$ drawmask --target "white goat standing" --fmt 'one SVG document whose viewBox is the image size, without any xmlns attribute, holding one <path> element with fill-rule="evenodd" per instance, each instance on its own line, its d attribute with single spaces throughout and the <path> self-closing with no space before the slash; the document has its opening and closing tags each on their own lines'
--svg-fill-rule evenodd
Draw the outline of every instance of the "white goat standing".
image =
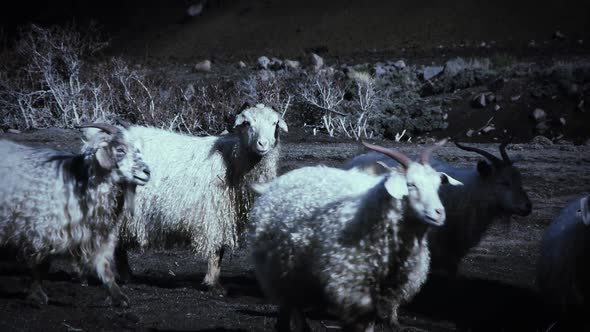
<svg viewBox="0 0 590 332">
<path fill-rule="evenodd" d="M 460 183 L 444 174 L 433 170 L 427 163 L 431 149 L 424 151 L 421 163 L 413 162 L 399 152 L 367 144 L 369 148 L 384 152 L 401 163 L 401 170 L 392 170 L 385 177 L 375 176 L 353 170 L 347 171 L 325 167 L 306 167 L 292 171 L 267 184 L 253 186 L 261 194 L 251 212 L 253 256 L 257 279 L 266 295 L 281 306 L 277 326 L 278 330 L 290 330 L 291 315 L 294 314 L 301 328 L 306 328 L 301 311 L 308 307 L 327 308 L 341 320 L 346 330 L 357 331 L 371 330 L 375 317 L 382 308 L 387 310 L 393 324 L 397 324 L 397 309 L 400 303 L 408 300 L 419 290 L 427 275 L 429 262 L 426 234 L 429 225 L 441 226 L 445 221 L 445 213 L 437 193 L 440 184 L 444 182 L 456 185 Z"/>
<path fill-rule="evenodd" d="M 132 209 L 133 202 L 135 186 L 147 183 L 150 175 L 148 167 L 141 158 L 140 143 L 124 129 L 104 124 L 83 125 L 86 140 L 81 154 L 76 155 L 56 150 L 29 147 L 4 140 L 0 141 L 0 177 L 2 181 L 0 188 L 0 247 L 14 248 L 32 269 L 33 277 L 29 298 L 45 305 L 49 300 L 42 287 L 42 279 L 48 268 L 51 257 L 58 255 L 74 256 L 80 266 L 93 269 L 108 289 L 114 305 L 128 305 L 128 299 L 116 283 L 113 264 L 113 254 L 119 234 L 120 221 L 125 208 Z"/>
<path fill-rule="evenodd" d="M 288 131 L 287 124 L 276 111 L 259 103 L 255 107 L 247 108 L 237 115 L 234 126 L 235 132 L 226 136 L 196 137 L 179 134 L 159 129 L 136 126 L 129 128 L 130 132 L 144 139 L 145 143 L 144 157 L 152 169 L 153 177 L 148 185 L 138 190 L 136 214 L 135 219 L 126 225 L 124 241 L 126 245 L 118 250 L 117 259 L 119 271 L 124 278 L 129 268 L 126 249 L 132 242 L 137 241 L 143 246 L 161 247 L 168 243 L 189 242 L 195 252 L 205 255 L 209 259 L 207 275 L 204 280 L 204 285 L 223 290 L 219 282 L 220 266 L 225 248 L 233 249 L 237 247 L 245 229 L 247 214 L 254 199 L 248 184 L 268 181 L 276 177 L 279 159 L 279 130 Z"/>
</svg>

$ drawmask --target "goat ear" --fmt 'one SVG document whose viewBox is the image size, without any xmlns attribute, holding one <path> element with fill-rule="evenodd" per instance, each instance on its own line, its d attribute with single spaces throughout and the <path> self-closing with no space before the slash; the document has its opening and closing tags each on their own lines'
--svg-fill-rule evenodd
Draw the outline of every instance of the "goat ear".
<svg viewBox="0 0 590 332">
<path fill-rule="evenodd" d="M 234 128 L 238 127 L 239 126 L 248 122 L 245 116 L 241 113 L 237 115 L 236 116 L 234 124 Z"/>
<path fill-rule="evenodd" d="M 403 197 L 408 195 L 408 191 L 407 184 L 405 177 L 401 176 L 393 175 L 388 178 L 385 183 L 385 187 L 387 191 L 393 198 L 398 199 L 402 199 Z"/>
<path fill-rule="evenodd" d="M 286 134 L 288 131 L 288 127 L 285 121 L 281 118 L 278 120 L 278 124 L 279 128 L 281 128 Z"/>
<path fill-rule="evenodd" d="M 581 214 L 582 220 L 585 225 L 590 225 L 590 205 L 589 207 L 590 201 L 590 196 L 585 196 L 587 197 L 582 198 L 580 202 L 581 204 Z"/>
<path fill-rule="evenodd" d="M 444 184 L 449 184 L 455 186 L 463 185 L 463 183 L 462 182 L 455 179 L 447 174 L 443 172 L 439 172 L 439 173 L 441 176 L 441 183 Z"/>
<path fill-rule="evenodd" d="M 477 163 L 477 169 L 479 173 L 482 177 L 486 177 L 490 176 L 493 172 L 492 164 L 491 166 L 488 162 L 482 160 Z"/>
<path fill-rule="evenodd" d="M 103 135 L 107 136 L 109 134 L 107 133 L 106 133 L 102 130 L 98 128 L 92 127 L 86 127 L 81 129 L 83 136 L 83 137 L 85 141 L 89 141 L 91 140 L 98 135 Z"/>
<path fill-rule="evenodd" d="M 110 148 L 108 144 L 104 142 L 100 144 L 98 149 L 96 153 L 96 158 L 98 162 L 101 167 L 107 170 L 111 170 L 115 168 L 116 166 L 116 161 Z"/>
</svg>

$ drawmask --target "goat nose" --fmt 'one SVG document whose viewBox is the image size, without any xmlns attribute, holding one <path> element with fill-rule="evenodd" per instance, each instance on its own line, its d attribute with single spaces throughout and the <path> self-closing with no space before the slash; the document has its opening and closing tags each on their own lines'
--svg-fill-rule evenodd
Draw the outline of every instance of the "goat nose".
<svg viewBox="0 0 590 332">
<path fill-rule="evenodd" d="M 444 215 L 445 211 L 443 208 L 438 208 L 436 209 L 435 210 L 435 211 L 439 216 Z"/>
<path fill-rule="evenodd" d="M 257 144 L 259 148 L 263 149 L 267 148 L 269 144 L 268 140 L 264 139 L 261 139 L 257 141 Z"/>
<path fill-rule="evenodd" d="M 150 174 L 151 176 L 151 172 L 149 168 L 147 167 L 146 166 L 143 170 L 144 173 L 149 176 Z"/>
</svg>

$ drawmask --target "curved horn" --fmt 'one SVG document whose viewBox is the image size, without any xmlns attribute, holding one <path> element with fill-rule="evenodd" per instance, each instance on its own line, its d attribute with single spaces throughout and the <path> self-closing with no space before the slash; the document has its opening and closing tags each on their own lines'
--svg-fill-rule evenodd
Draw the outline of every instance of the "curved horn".
<svg viewBox="0 0 590 332">
<path fill-rule="evenodd" d="M 76 127 L 79 128 L 89 128 L 91 127 L 100 129 L 110 134 L 110 135 L 114 135 L 120 132 L 120 129 L 110 124 L 102 123 L 91 123 L 87 124 L 83 124 Z"/>
<path fill-rule="evenodd" d="M 430 156 L 434 150 L 446 144 L 447 140 L 446 138 L 435 143 L 433 146 L 429 147 L 422 152 L 420 160 L 421 164 L 425 165 L 428 164 L 428 163 Z"/>
<path fill-rule="evenodd" d="M 371 144 L 361 140 L 361 142 L 365 147 L 374 151 L 382 153 L 391 158 L 397 161 L 402 165 L 404 169 L 408 169 L 411 163 L 411 159 L 406 156 L 400 152 L 395 150 L 390 149 L 376 145 Z"/>
<path fill-rule="evenodd" d="M 509 157 L 505 149 L 507 148 L 505 147 L 509 144 L 509 140 L 505 141 L 499 146 L 499 148 L 503 161 L 509 164 L 512 164 L 512 162 Z"/>
<path fill-rule="evenodd" d="M 492 154 L 480 149 L 472 147 L 465 146 L 460 144 L 457 142 L 455 142 L 455 145 L 459 148 L 463 150 L 477 153 L 483 156 L 491 162 L 496 165 L 502 164 L 502 160 L 501 160 Z"/>
</svg>

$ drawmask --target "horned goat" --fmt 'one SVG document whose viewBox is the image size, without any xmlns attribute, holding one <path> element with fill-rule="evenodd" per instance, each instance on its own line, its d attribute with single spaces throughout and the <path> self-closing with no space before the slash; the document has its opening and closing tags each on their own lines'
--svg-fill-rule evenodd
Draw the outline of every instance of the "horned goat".
<svg viewBox="0 0 590 332">
<path fill-rule="evenodd" d="M 459 187 L 451 186 L 446 186 L 441 189 L 440 196 L 447 212 L 447 220 L 444 226 L 433 230 L 429 235 L 429 244 L 432 255 L 432 269 L 447 273 L 452 276 L 456 275 L 460 262 L 470 249 L 477 245 L 494 220 L 513 215 L 527 216 L 531 213 L 532 205 L 527 194 L 522 186 L 521 172 L 514 165 L 505 150 L 508 142 L 504 142 L 499 147 L 501 159 L 486 151 L 456 143 L 454 144 L 462 150 L 478 153 L 488 160 L 478 162 L 476 169 L 456 168 L 444 162 L 435 160 L 431 164 L 433 168 L 446 173 L 461 181 L 464 185 Z M 380 163 L 385 163 L 390 166 L 395 164 L 391 159 L 380 153 L 368 153 L 356 157 L 345 163 L 341 168 L 346 169 L 355 168 L 373 174 L 388 174 Z"/>
<path fill-rule="evenodd" d="M 46 304 L 48 297 L 42 287 L 42 280 L 52 258 L 59 256 L 74 258 L 80 266 L 93 269 L 108 290 L 114 305 L 128 305 L 129 300 L 116 283 L 113 256 L 122 217 L 126 209 L 132 209 L 135 186 L 147 184 L 150 176 L 149 167 L 141 160 L 141 143 L 125 130 L 111 125 L 95 123 L 81 126 L 86 139 L 80 155 L 46 148 L 35 148 L 4 140 L 0 141 L 0 176 L 3 180 L 0 189 L 0 247 L 15 248 L 20 256 L 32 269 L 33 281 L 29 293 L 30 300 Z"/>
<path fill-rule="evenodd" d="M 587 330 L 590 326 L 587 321 L 590 314 L 590 287 L 588 283 L 590 279 L 590 196 L 578 197 L 567 203 L 546 230 L 541 243 L 541 250 L 537 265 L 537 285 L 549 308 L 554 309 L 561 324 L 564 324 L 563 330 Z M 583 323 L 588 324 L 583 328 Z"/>
<path fill-rule="evenodd" d="M 233 133 L 222 136 L 198 137 L 179 134 L 155 128 L 132 126 L 128 130 L 145 141 L 144 157 L 153 171 L 152 181 L 138 191 L 135 218 L 126 225 L 122 242 L 116 253 L 119 270 L 124 279 L 131 272 L 128 261 L 127 250 L 134 242 L 144 247 L 162 247 L 172 243 L 188 243 L 196 252 L 208 257 L 208 270 L 203 282 L 206 286 L 223 291 L 219 281 L 220 267 L 225 248 L 234 249 L 240 244 L 247 220 L 247 214 L 253 202 L 253 196 L 248 183 L 268 181 L 276 177 L 280 153 L 279 132 L 288 130 L 287 124 L 275 110 L 262 104 L 245 109 L 236 116 Z"/>
<path fill-rule="evenodd" d="M 326 308 L 340 319 L 346 330 L 363 331 L 370 328 L 379 312 L 385 308 L 393 324 L 397 324 L 397 308 L 401 302 L 407 301 L 419 290 L 427 275 L 429 263 L 429 256 L 425 234 L 430 226 L 441 226 L 445 219 L 445 212 L 437 192 L 441 183 L 461 184 L 445 174 L 434 171 L 427 163 L 432 148 L 425 150 L 420 163 L 412 161 L 401 153 L 366 143 L 368 148 L 383 152 L 400 162 L 402 166 L 398 171 L 393 169 L 384 177 L 374 176 L 353 170 L 349 171 L 321 166 L 301 168 L 290 172 L 267 184 L 253 186 L 260 195 L 251 211 L 252 239 L 252 254 L 257 279 L 265 294 L 280 305 L 277 326 L 278 330 L 289 330 L 292 313 L 302 328 L 306 327 L 302 310 L 308 307 Z"/>
</svg>

